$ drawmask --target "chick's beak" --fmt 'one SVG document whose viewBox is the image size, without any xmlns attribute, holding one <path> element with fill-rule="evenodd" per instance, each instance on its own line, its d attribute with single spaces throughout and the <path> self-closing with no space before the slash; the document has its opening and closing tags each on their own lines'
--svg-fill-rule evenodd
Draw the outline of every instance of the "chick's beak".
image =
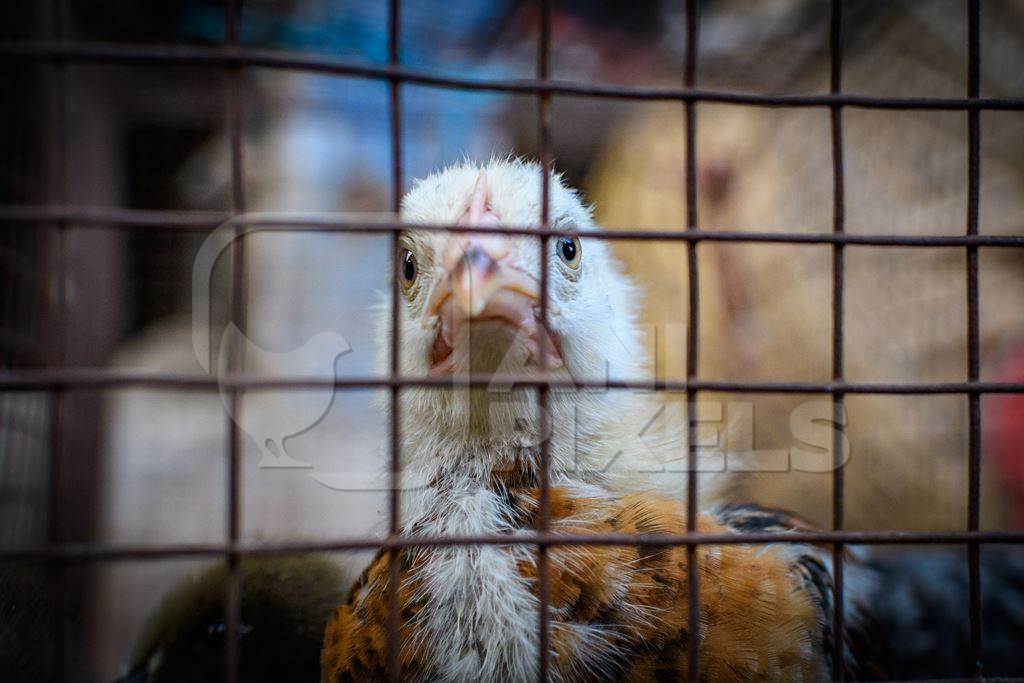
<svg viewBox="0 0 1024 683">
<path fill-rule="evenodd" d="M 539 344 L 546 343 L 551 350 L 557 348 L 557 342 L 548 334 L 541 334 L 538 316 L 539 304 L 539 285 L 538 280 L 514 265 L 508 257 L 509 247 L 508 238 L 495 236 L 471 236 L 460 238 L 448 249 L 444 263 L 445 274 L 431 293 L 424 314 L 429 318 L 437 317 L 437 333 L 431 353 L 431 373 L 437 375 L 450 374 L 469 351 L 469 336 L 459 332 L 475 324 L 500 324 L 516 330 L 515 337 L 526 347 L 530 359 L 536 360 L 539 355 Z M 553 358 L 558 354 L 552 350 L 548 355 Z M 549 367 L 560 364 L 554 361 Z M 461 351 L 455 353 L 457 345 Z"/>
<path fill-rule="evenodd" d="M 472 233 L 452 236 L 442 254 L 442 264 L 445 274 L 428 299 L 426 310 L 426 316 L 438 315 L 446 304 L 450 306 L 450 315 L 455 317 L 457 322 L 482 316 L 495 301 L 497 295 L 504 291 L 517 293 L 526 298 L 522 303 L 528 312 L 538 296 L 536 280 L 520 270 L 511 267 L 508 262 L 511 244 L 507 235 Z M 465 211 L 457 221 L 457 225 L 481 228 L 492 228 L 500 225 L 500 220 L 490 206 L 489 187 L 486 172 L 482 170 L 477 177 Z M 490 313 L 512 313 L 508 309 Z"/>
<path fill-rule="evenodd" d="M 532 358 L 539 354 L 539 344 L 544 343 L 557 348 L 557 341 L 539 331 L 539 280 L 516 265 L 510 237 L 494 231 L 452 235 L 440 254 L 443 273 L 427 300 L 424 315 L 428 320 L 436 316 L 439 321 L 437 335 L 432 351 L 432 370 L 435 374 L 451 372 L 457 355 L 453 353 L 459 331 L 470 323 L 483 321 L 504 323 L 520 331 Z M 473 228 L 492 228 L 500 225 L 500 221 L 490 207 L 487 178 L 482 171 L 477 179 L 466 209 L 457 224 Z M 549 304 L 549 311 L 554 312 L 554 307 Z"/>
<path fill-rule="evenodd" d="M 453 240 L 446 251 L 443 266 L 445 273 L 432 292 L 426 305 L 426 316 L 450 317 L 452 328 L 470 319 L 503 318 L 514 325 L 533 317 L 539 294 L 537 280 L 508 262 L 509 247 L 507 238 L 494 236 L 468 236 Z"/>
</svg>

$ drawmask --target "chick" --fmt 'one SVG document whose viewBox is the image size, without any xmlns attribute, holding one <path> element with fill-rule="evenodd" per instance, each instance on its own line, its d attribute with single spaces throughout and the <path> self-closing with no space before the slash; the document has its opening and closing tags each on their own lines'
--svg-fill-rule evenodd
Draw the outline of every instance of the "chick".
<svg viewBox="0 0 1024 683">
<path fill-rule="evenodd" d="M 308 681 L 316 679 L 322 634 L 333 605 L 343 596 L 348 584 L 343 571 L 333 562 L 317 556 L 245 557 L 240 565 L 239 681 Z M 224 563 L 219 563 L 175 587 L 149 619 L 132 655 L 130 672 L 119 680 L 125 683 L 223 681 L 225 673 L 225 594 L 227 571 Z"/>
<path fill-rule="evenodd" d="M 555 533 L 683 533 L 687 528 L 681 416 L 664 416 L 665 405 L 651 392 L 552 389 L 549 397 L 550 433 L 539 434 L 537 394 L 532 388 L 503 386 L 496 378 L 506 374 L 562 379 L 643 378 L 647 362 L 636 321 L 637 293 L 604 242 L 584 237 L 594 227 L 589 210 L 557 177 L 551 176 L 550 224 L 584 236 L 548 239 L 549 324 L 545 327 L 539 317 L 540 259 L 538 238 L 486 232 L 492 226 L 537 226 L 540 212 L 541 172 L 537 165 L 498 160 L 481 167 L 465 162 L 416 183 L 403 202 L 403 221 L 480 227 L 467 235 L 415 229 L 401 236 L 400 362 L 402 375 L 452 378 L 452 386 L 404 389 L 400 396 L 402 447 L 406 476 L 427 484 L 403 504 L 402 533 L 431 536 L 517 534 L 537 528 L 539 442 L 546 437 L 551 465 L 550 529 Z M 689 590 L 686 547 L 555 546 L 549 550 L 551 591 L 551 679 L 560 681 L 679 679 L 687 674 Z M 471 545 L 406 549 L 396 554 L 404 575 L 400 588 L 403 680 L 534 681 L 538 663 L 538 566 L 534 549 L 526 546 Z M 809 546 L 725 546 L 699 548 L 702 673 L 714 680 L 820 679 L 828 676 L 828 617 L 831 594 L 827 553 Z M 385 676 L 389 556 L 379 555 L 328 624 L 322 658 L 322 681 L 376 680 Z M 791 529 L 800 524 L 784 515 L 747 507 L 713 507 L 713 497 L 704 496 L 696 527 L 705 532 L 738 533 L 750 528 Z M 495 377 L 491 386 L 465 388 L 458 380 L 467 374 Z M 391 321 L 382 317 L 380 345 L 386 351 Z M 714 494 L 716 478 L 709 474 L 701 490 Z"/>
</svg>

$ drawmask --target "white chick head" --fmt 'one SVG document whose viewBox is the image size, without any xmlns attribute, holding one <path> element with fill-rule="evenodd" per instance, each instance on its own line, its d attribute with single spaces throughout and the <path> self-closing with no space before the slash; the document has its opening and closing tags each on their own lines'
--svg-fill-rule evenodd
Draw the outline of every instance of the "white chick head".
<svg viewBox="0 0 1024 683">
<path fill-rule="evenodd" d="M 402 389 L 401 409 L 406 459 L 413 465 L 431 461 L 430 471 L 473 462 L 488 470 L 500 461 L 534 451 L 537 441 L 537 392 L 532 388 L 493 385 L 485 388 L 458 387 L 460 376 L 526 376 L 599 381 L 608 377 L 639 378 L 648 364 L 635 318 L 638 308 L 635 289 L 603 240 L 551 237 L 543 244 L 548 253 L 548 330 L 540 322 L 540 238 L 529 235 L 510 235 L 486 231 L 495 227 L 535 228 L 541 224 L 541 170 L 537 164 L 505 159 L 491 161 L 481 166 L 465 161 L 417 181 L 402 201 L 402 220 L 409 223 L 479 226 L 478 232 L 464 233 L 413 230 L 400 236 L 399 308 L 400 374 L 410 377 L 452 377 L 452 386 Z M 614 432 L 633 404 L 620 392 L 554 388 L 550 392 L 552 464 L 570 468 L 579 464 L 581 438 L 592 444 Z M 584 233 L 595 228 L 590 211 L 554 174 L 550 180 L 550 224 L 553 229 Z M 388 358 L 391 307 L 385 304 L 380 327 L 380 361 Z M 546 373 L 541 369 L 542 344 L 546 344 Z M 596 447 L 584 444 L 583 458 Z"/>
</svg>

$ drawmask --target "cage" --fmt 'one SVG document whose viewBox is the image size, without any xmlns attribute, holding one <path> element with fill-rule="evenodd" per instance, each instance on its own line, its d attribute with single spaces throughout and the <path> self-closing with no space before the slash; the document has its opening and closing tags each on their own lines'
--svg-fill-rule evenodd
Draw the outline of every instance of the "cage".
<svg viewBox="0 0 1024 683">
<path fill-rule="evenodd" d="M 1017 353 L 1024 347 L 1024 247 L 1022 175 L 1021 9 L 1012 3 L 803 1 L 756 8 L 728 0 L 641 3 L 629 11 L 570 1 L 492 4 L 461 0 L 441 13 L 427 3 L 204 1 L 137 5 L 119 0 L 57 0 L 3 9 L 4 150 L 0 239 L 4 283 L 0 388 L 0 559 L 8 605 L 15 680 L 110 680 L 125 671 L 132 643 L 169 584 L 217 559 L 225 564 L 224 681 L 244 680 L 238 642 L 245 558 L 330 553 L 354 571 L 375 551 L 422 546 L 402 529 L 399 394 L 406 386 L 446 386 L 444 381 L 399 373 L 397 326 L 392 325 L 386 372 L 373 370 L 375 291 L 390 293 L 391 316 L 397 313 L 401 199 L 411 180 L 460 155 L 481 157 L 513 150 L 563 172 L 595 202 L 601 231 L 646 291 L 655 380 L 619 377 L 601 388 L 680 393 L 686 430 L 688 530 L 653 542 L 687 549 L 693 586 L 698 546 L 738 542 L 697 532 L 700 409 L 724 404 L 717 420 L 758 413 L 739 430 L 757 454 L 790 445 L 786 418 L 807 395 L 831 403 L 836 430 L 824 471 L 736 474 L 741 495 L 796 509 L 821 527 L 797 540 L 830 544 L 833 560 L 832 642 L 844 642 L 844 552 L 853 547 L 944 545 L 961 554 L 966 575 L 970 654 L 958 676 L 986 674 L 982 557 L 991 548 L 1022 544 L 1017 397 L 1024 393 Z M 596 541 L 550 534 L 546 442 L 542 441 L 539 528 L 520 539 L 545 564 L 550 547 Z M 548 577 L 540 570 L 537 676 L 551 678 Z M 549 224 L 550 177 L 543 173 L 537 249 L 546 262 L 546 239 L 565 234 Z M 398 591 L 389 600 L 389 677 L 398 680 Z M 516 377 L 536 390 L 541 425 L 555 383 Z M 794 542 L 789 533 L 746 534 L 743 543 Z M 436 546 L 501 542 L 501 538 L 431 538 Z M 699 638 L 686 650 L 690 677 L 700 676 Z M 688 629 L 700 633 L 701 605 L 690 598 Z M 841 680 L 848 665 L 835 647 L 831 671 Z M 382 469 L 394 478 L 380 487 L 369 473 Z"/>
</svg>

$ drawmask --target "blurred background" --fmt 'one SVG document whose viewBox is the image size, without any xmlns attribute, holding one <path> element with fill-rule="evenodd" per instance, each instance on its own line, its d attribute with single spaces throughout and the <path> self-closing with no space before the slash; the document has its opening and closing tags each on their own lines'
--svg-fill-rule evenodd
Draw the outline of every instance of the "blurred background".
<svg viewBox="0 0 1024 683">
<path fill-rule="evenodd" d="M 33 548 L 49 540 L 116 544 L 213 543 L 224 541 L 227 420 L 217 391 L 130 389 L 68 391 L 62 403 L 58 518 L 48 516 L 50 417 L 48 395 L 0 393 L 0 545 Z M 231 168 L 225 119 L 225 72 L 218 68 L 69 63 L 65 68 L 67 172 L 63 190 L 53 155 L 55 71 L 50 65 L 1 60 L 0 205 L 36 205 L 65 199 L 76 206 L 226 212 L 231 206 Z M 242 72 L 246 204 L 250 211 L 387 212 L 391 206 L 388 85 L 382 81 L 251 68 Z M 242 467 L 242 535 L 245 540 L 316 539 L 379 534 L 385 499 L 377 490 L 339 490 L 334 472 L 374 473 L 386 454 L 386 422 L 371 390 L 247 394 L 239 420 L 247 432 L 282 441 L 293 468 L 273 468 L 264 444 L 247 436 Z M 205 372 L 192 346 L 192 266 L 208 232 L 92 227 L 66 232 L 67 365 L 195 374 Z M 832 251 L 829 246 L 706 243 L 700 246 L 700 376 L 713 380 L 830 380 Z M 248 372 L 329 374 L 332 368 L 305 343 L 321 332 L 344 336 L 333 370 L 340 376 L 373 374 L 373 306 L 388 283 L 388 236 L 332 234 L 260 234 L 246 239 L 249 264 L 248 337 L 272 354 L 250 354 Z M 700 105 L 698 111 L 699 224 L 706 230 L 829 232 L 833 224 L 829 110 Z M 845 377 L 851 381 L 961 382 L 967 376 L 964 250 L 850 247 L 846 251 Z M 963 396 L 848 396 L 847 528 L 856 529 L 962 530 L 967 519 L 967 399 Z M 604 227 L 679 230 L 685 226 L 684 134 L 681 104 L 553 97 L 552 143 L 557 169 L 582 192 Z M 967 116 L 962 112 L 847 110 L 843 113 L 846 174 L 846 229 L 853 233 L 934 235 L 963 233 L 967 206 Z M 698 81 L 702 88 L 759 93 L 828 93 L 829 1 L 708 0 L 702 4 Z M 843 90 L 864 95 L 962 97 L 967 90 L 966 11 L 961 0 L 870 2 L 844 2 Z M 620 3 L 554 0 L 552 76 L 569 81 L 680 87 L 685 48 L 683 3 L 648 0 Z M 109 681 L 124 671 L 144 620 L 170 586 L 205 563 L 164 560 L 80 565 L 67 570 L 61 641 L 74 680 Z M 407 68 L 474 78 L 530 78 L 535 68 L 537 9 L 533 2 L 457 0 L 442 4 L 409 0 L 402 5 L 400 58 Z M 461 158 L 537 154 L 535 98 L 407 85 L 402 87 L 404 183 Z M 387 3 L 382 0 L 248 0 L 242 14 L 240 41 L 248 47 L 312 53 L 375 64 L 387 62 Z M 0 229 L 0 350 L 3 370 L 47 367 L 54 356 L 54 230 L 9 220 Z M 68 0 L 67 27 L 72 40 L 124 43 L 216 45 L 224 40 L 224 5 L 210 0 Z M 686 334 L 677 332 L 687 319 L 686 256 L 683 244 L 617 242 L 616 249 L 646 294 L 641 318 L 651 331 L 658 376 L 684 378 Z M 981 379 L 1024 381 L 1024 249 L 981 248 Z M 983 397 L 983 526 L 1024 529 L 1024 395 Z M 981 114 L 981 233 L 1024 234 L 1024 115 L 986 111 Z M 982 2 L 981 95 L 1024 98 L 1024 1 Z M 820 525 L 831 525 L 831 474 L 790 471 L 736 475 L 735 496 L 793 509 Z M 724 403 L 722 425 L 750 410 L 729 437 L 763 452 L 793 446 L 788 415 L 807 396 L 707 396 L 701 400 Z M 48 39 L 53 18 L 45 3 L 7 4 L 0 12 L 3 40 Z M 44 572 L 4 566 L 5 591 L 45 599 Z M 227 322 L 227 263 L 214 271 L 210 339 L 218 340 Z M 324 419 L 297 435 L 293 417 L 325 405 Z M 15 613 L 15 630 L 39 628 L 34 608 Z M 366 556 L 352 553 L 338 560 L 355 572 Z"/>
</svg>

